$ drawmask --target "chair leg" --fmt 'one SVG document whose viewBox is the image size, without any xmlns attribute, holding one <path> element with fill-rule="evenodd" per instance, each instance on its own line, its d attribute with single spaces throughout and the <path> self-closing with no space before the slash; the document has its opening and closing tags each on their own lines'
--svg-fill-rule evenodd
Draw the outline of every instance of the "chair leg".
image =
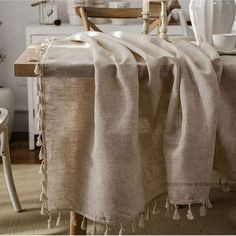
<svg viewBox="0 0 236 236">
<path fill-rule="evenodd" d="M 86 235 L 86 230 L 82 230 L 80 226 L 81 226 L 81 221 L 82 223 L 83 218 L 82 216 L 72 211 L 70 212 L 70 231 L 69 235 Z M 72 218 L 76 218 L 75 219 L 77 223 L 77 225 L 73 225 L 71 218 L 72 220 Z"/>
<path fill-rule="evenodd" d="M 83 7 L 80 7 L 79 10 L 80 16 L 82 20 L 84 29 L 86 31 L 90 31 L 90 25 L 89 24 L 87 15 Z"/>
<path fill-rule="evenodd" d="M 4 174 L 7 187 L 10 197 L 12 204 L 15 210 L 15 211 L 19 212 L 22 211 L 21 205 L 16 191 L 12 174 L 11 164 L 10 157 L 10 153 L 8 137 L 8 130 L 6 127 L 1 133 L 1 149 L 3 164 Z"/>
</svg>

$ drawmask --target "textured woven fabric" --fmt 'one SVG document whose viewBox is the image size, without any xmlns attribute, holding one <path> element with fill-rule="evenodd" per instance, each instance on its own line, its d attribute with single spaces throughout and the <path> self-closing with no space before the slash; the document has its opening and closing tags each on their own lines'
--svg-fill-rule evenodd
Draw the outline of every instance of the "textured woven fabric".
<svg viewBox="0 0 236 236">
<path fill-rule="evenodd" d="M 224 65 L 223 70 L 222 78 L 220 81 L 220 97 L 221 95 L 220 104 L 220 114 L 217 131 L 216 147 L 215 156 L 215 169 L 219 171 L 224 177 L 230 180 L 236 180 L 236 91 L 236 56 L 223 56 L 222 59 Z"/>
<path fill-rule="evenodd" d="M 49 210 L 56 209 L 71 209 L 95 221 L 116 224 L 129 221 L 144 210 L 149 202 L 167 191 L 171 203 L 178 204 L 204 203 L 208 198 L 213 167 L 216 133 L 220 104 L 219 79 L 221 75 L 221 64 L 218 54 L 208 45 L 203 44 L 201 49 L 183 40 L 175 45 L 154 37 L 116 33 L 109 35 L 98 33 L 83 33 L 76 36 L 81 42 L 73 43 L 67 40 L 55 42 L 49 49 L 44 62 L 43 86 L 44 94 L 44 125 L 46 156 L 47 191 L 47 202 Z"/>
</svg>

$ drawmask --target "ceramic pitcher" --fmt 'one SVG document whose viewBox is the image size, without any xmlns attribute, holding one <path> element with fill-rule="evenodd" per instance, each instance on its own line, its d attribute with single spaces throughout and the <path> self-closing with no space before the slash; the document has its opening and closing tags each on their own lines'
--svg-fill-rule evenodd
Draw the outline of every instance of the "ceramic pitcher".
<svg viewBox="0 0 236 236">
<path fill-rule="evenodd" d="M 207 41 L 211 44 L 213 44 L 212 38 L 212 34 L 227 33 L 231 33 L 233 25 L 235 16 L 235 0 L 191 0 L 190 5 L 190 16 L 195 36 L 199 45 L 203 41 Z"/>
</svg>

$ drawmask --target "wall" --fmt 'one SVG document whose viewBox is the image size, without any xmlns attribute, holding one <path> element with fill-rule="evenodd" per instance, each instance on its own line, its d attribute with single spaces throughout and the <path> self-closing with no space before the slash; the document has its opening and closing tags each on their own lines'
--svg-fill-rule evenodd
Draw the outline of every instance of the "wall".
<svg viewBox="0 0 236 236">
<path fill-rule="evenodd" d="M 27 0 L 0 0 L 0 19 L 3 23 L 0 29 L 0 48 L 4 48 L 4 50 L 7 55 L 7 59 L 5 63 L 0 65 L 0 81 L 1 85 L 7 86 L 13 89 L 15 97 L 16 113 L 15 121 L 14 126 L 14 131 L 25 131 L 28 129 L 27 118 L 27 89 L 26 78 L 14 78 L 13 71 L 13 66 L 14 62 L 18 57 L 25 49 L 25 26 L 34 23 L 38 23 L 38 7 L 32 8 L 30 5 L 31 1 Z M 67 15 L 65 9 L 66 5 L 66 1 L 58 1 L 58 10 L 59 18 L 63 20 L 64 22 L 67 21 Z"/>
<path fill-rule="evenodd" d="M 14 62 L 18 57 L 25 49 L 25 26 L 30 24 L 39 23 L 38 14 L 38 7 L 32 8 L 29 4 L 33 1 L 27 0 L 0 0 L 0 21 L 4 22 L 0 29 L 0 49 L 4 47 L 4 50 L 7 55 L 7 59 L 5 63 L 0 65 L 0 84 L 12 88 L 14 92 L 16 109 L 14 127 L 15 132 L 28 131 L 27 110 L 27 87 L 26 78 L 15 78 L 13 74 L 13 68 Z M 58 16 L 63 22 L 67 22 L 68 18 L 66 12 L 66 0 L 57 0 L 58 6 Z M 132 6 L 141 6 L 141 0 L 132 0 Z"/>
</svg>

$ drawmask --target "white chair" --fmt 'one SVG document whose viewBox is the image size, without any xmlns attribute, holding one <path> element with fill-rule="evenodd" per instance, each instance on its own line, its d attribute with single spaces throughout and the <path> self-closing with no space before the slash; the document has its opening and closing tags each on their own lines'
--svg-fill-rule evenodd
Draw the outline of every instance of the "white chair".
<svg viewBox="0 0 236 236">
<path fill-rule="evenodd" d="M 193 30 L 188 26 L 187 22 L 191 21 L 190 17 L 189 8 L 190 0 L 178 0 L 178 2 L 181 8 L 179 9 L 172 9 L 171 14 L 172 18 L 180 22 L 181 28 L 184 36 L 194 36 Z"/>
<path fill-rule="evenodd" d="M 4 173 L 7 187 L 10 197 L 13 206 L 16 211 L 19 212 L 22 210 L 15 187 L 13 178 L 12 173 L 10 157 L 9 141 L 8 134 L 8 121 L 9 117 L 8 116 L 8 112 L 6 109 L 0 108 L 0 156 L 2 157 Z"/>
</svg>

